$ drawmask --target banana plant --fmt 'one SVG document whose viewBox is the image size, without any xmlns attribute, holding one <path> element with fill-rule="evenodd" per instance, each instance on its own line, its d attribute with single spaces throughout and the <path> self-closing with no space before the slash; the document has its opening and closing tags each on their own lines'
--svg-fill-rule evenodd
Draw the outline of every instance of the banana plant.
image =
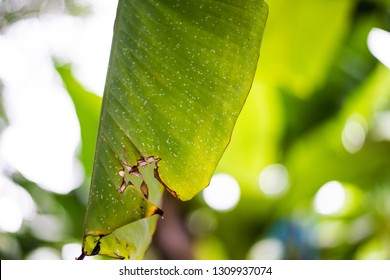
<svg viewBox="0 0 390 280">
<path fill-rule="evenodd" d="M 178 199 L 185 201 L 192 198 L 209 184 L 212 175 L 229 142 L 234 126 L 250 90 L 258 62 L 261 42 L 269 9 L 264 0 L 119 0 L 98 132 L 90 191 L 85 219 L 82 252 L 78 259 L 97 254 L 120 259 L 142 259 L 147 249 L 156 227 L 157 218 L 163 215 L 162 195 L 165 190 Z"/>
</svg>

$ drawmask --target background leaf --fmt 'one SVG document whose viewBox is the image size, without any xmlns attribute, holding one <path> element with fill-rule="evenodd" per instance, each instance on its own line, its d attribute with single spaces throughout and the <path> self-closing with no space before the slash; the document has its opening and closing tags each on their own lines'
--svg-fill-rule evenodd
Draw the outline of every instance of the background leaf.
<svg viewBox="0 0 390 280">
<path fill-rule="evenodd" d="M 89 177 L 91 176 L 98 129 L 98 124 L 97 120 L 99 119 L 102 99 L 93 93 L 87 91 L 74 77 L 71 70 L 71 65 L 67 64 L 64 65 L 59 62 L 57 62 L 56 68 L 74 104 L 78 119 L 79 119 L 81 134 L 81 159 L 87 175 Z"/>
<path fill-rule="evenodd" d="M 263 58 L 259 65 L 258 79 L 274 86 L 288 90 L 293 94 L 301 98 L 307 98 L 313 91 L 322 86 L 326 74 L 335 55 L 349 24 L 348 20 L 354 1 L 350 0 L 320 0 L 316 1 L 304 0 L 291 1 L 287 2 L 282 0 L 270 0 L 273 15 L 267 25 L 267 31 L 264 38 L 267 42 L 262 51 Z"/>
</svg>

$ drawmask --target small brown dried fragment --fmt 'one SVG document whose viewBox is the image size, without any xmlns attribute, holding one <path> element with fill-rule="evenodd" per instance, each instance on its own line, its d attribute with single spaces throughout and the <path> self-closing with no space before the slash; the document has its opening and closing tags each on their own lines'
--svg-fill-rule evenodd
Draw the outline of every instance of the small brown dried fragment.
<svg viewBox="0 0 390 280">
<path fill-rule="evenodd" d="M 148 199 L 149 194 L 149 190 L 146 183 L 144 182 L 146 181 L 142 181 L 140 189 L 141 189 L 141 193 L 143 194 L 146 199 Z"/>
</svg>

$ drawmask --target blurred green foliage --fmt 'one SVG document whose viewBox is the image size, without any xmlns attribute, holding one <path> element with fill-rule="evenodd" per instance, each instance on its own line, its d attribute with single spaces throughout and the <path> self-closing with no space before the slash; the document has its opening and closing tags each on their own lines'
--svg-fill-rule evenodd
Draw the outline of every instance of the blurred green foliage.
<svg viewBox="0 0 390 280">
<path fill-rule="evenodd" d="M 81 16 L 89 13 L 91 8 L 87 5 L 79 3 L 79 1 L 75 0 L 53 0 L 49 1 L 45 0 L 23 0 L 19 1 L 11 0 L 2 0 L 0 3 L 0 30 L 20 20 L 31 17 L 38 17 L 45 14 L 59 13 L 57 14 L 65 13 L 77 16 Z"/>
<path fill-rule="evenodd" d="M 166 195 L 164 206 L 165 218 L 160 220 L 155 238 L 146 258 L 245 259 L 249 258 L 318 259 L 390 259 L 390 150 L 388 116 L 390 108 L 390 72 L 371 55 L 367 47 L 367 35 L 374 26 L 390 31 L 390 0 L 299 0 L 295 1 L 267 0 L 270 12 L 263 41 L 258 69 L 251 92 L 235 128 L 230 144 L 218 166 L 217 173 L 231 174 L 241 186 L 241 196 L 237 207 L 227 211 L 216 211 L 207 206 L 201 194 L 188 202 L 180 202 Z M 26 189 L 35 200 L 39 212 L 61 221 L 63 231 L 54 241 L 34 233 L 28 221 L 17 234 L 0 232 L 0 259 L 23 259 L 34 249 L 44 246 L 60 250 L 64 244 L 81 241 L 82 229 L 90 167 L 86 166 L 87 175 L 83 186 L 67 195 L 58 195 L 46 192 L 19 174 L 12 174 L 13 180 Z M 345 200 L 340 211 L 322 215 L 313 205 L 323 184 L 338 181 L 343 186 Z M 277 195 L 267 195 L 259 186 L 259 175 L 273 163 L 284 167 L 288 174 L 288 189 Z M 94 96 L 71 93 L 72 89 L 67 87 L 73 98 L 81 124 L 83 140 L 91 135 L 83 130 L 97 125 L 96 112 L 91 119 L 80 101 L 99 107 Z M 61 75 L 66 85 L 75 81 L 71 75 Z M 81 152 L 83 158 L 88 145 L 83 142 Z M 74 90 L 85 92 L 79 84 Z M 92 161 L 84 159 L 83 164 L 90 165 Z"/>
</svg>

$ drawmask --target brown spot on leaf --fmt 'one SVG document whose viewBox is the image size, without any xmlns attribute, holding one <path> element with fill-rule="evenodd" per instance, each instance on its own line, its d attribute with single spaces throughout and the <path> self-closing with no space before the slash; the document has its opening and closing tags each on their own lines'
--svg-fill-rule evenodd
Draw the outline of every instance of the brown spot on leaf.
<svg viewBox="0 0 390 280">
<path fill-rule="evenodd" d="M 137 165 L 131 166 L 121 161 L 124 169 L 119 171 L 119 175 L 123 178 L 121 185 L 117 190 L 121 192 L 125 192 L 124 191 L 128 185 L 134 185 L 134 184 L 129 177 L 130 176 L 126 176 L 126 169 L 128 174 L 135 176 L 141 179 L 142 181 L 140 188 L 141 193 L 143 194 L 146 199 L 149 195 L 149 190 L 147 185 L 142 175 L 139 171 L 139 167 L 145 168 L 149 164 L 156 163 L 156 167 L 154 170 L 154 177 L 168 190 L 173 193 L 161 179 L 158 174 L 157 167 L 157 163 L 162 159 L 151 156 L 148 157 L 143 157 L 137 160 Z"/>
<path fill-rule="evenodd" d="M 149 196 L 149 189 L 142 175 L 139 170 L 139 167 L 144 168 L 151 164 L 156 163 L 156 167 L 154 169 L 154 177 L 169 191 L 173 193 L 161 179 L 158 173 L 158 168 L 157 163 L 162 159 L 151 156 L 147 157 L 143 157 L 137 160 L 137 165 L 131 166 L 121 161 L 123 169 L 118 172 L 119 176 L 122 177 L 122 181 L 120 187 L 116 188 L 119 192 L 123 193 L 129 185 L 136 185 L 132 181 L 132 175 L 141 179 L 141 183 L 139 187 L 142 194 L 147 200 Z M 146 217 L 153 216 L 151 215 L 157 214 L 161 216 L 163 215 L 163 211 L 159 208 L 155 206 L 149 208 L 145 214 Z"/>
<path fill-rule="evenodd" d="M 146 181 L 142 181 L 141 186 L 140 188 L 142 193 L 147 200 L 149 195 L 149 190 L 146 183 L 144 182 Z"/>
<path fill-rule="evenodd" d="M 140 172 L 139 171 L 137 166 L 130 166 L 122 162 L 123 168 L 123 169 L 118 172 L 119 176 L 123 177 L 122 178 L 121 186 L 118 188 L 116 189 L 120 192 L 123 193 L 127 187 L 127 186 L 131 185 L 135 185 L 134 184 L 131 180 L 129 175 L 128 177 L 127 174 L 130 174 L 134 176 L 138 177 L 143 180 L 143 178 Z M 126 171 L 127 169 L 127 173 Z"/>
</svg>

